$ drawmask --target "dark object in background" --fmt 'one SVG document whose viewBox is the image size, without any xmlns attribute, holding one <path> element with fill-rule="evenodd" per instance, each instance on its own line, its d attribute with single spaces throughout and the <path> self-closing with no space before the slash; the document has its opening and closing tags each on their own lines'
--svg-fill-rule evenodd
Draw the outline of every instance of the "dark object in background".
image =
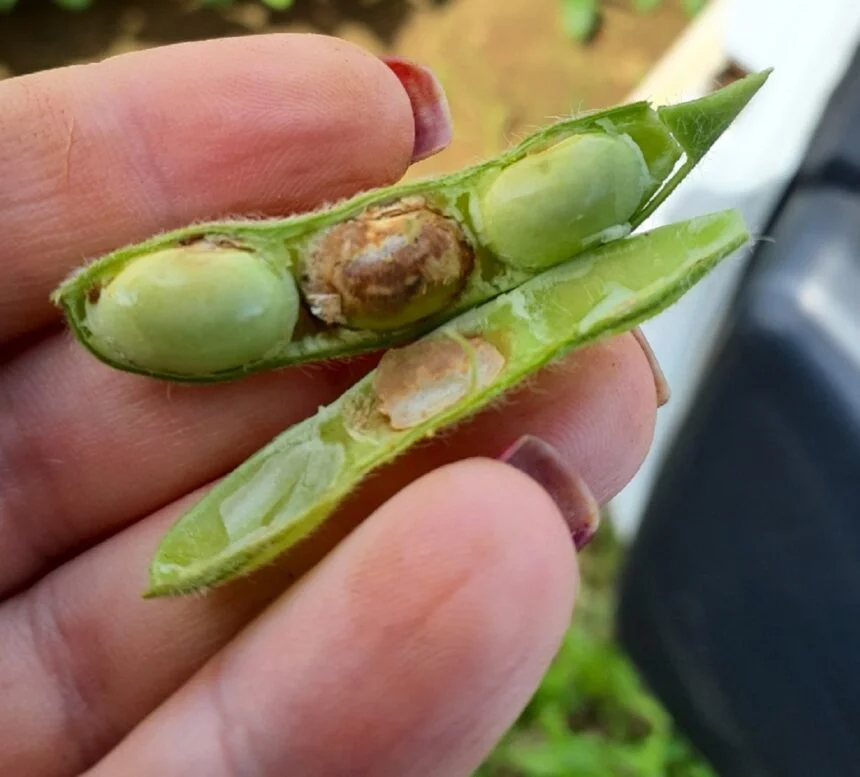
<svg viewBox="0 0 860 777">
<path fill-rule="evenodd" d="M 622 586 L 618 628 L 620 640 L 658 696 L 722 777 L 857 777 L 860 773 L 860 128 L 860 52 L 832 99 L 804 163 L 767 232 L 776 242 L 760 244 L 734 305 L 722 341 L 699 396 L 664 465 L 637 538 L 628 557 Z"/>
</svg>

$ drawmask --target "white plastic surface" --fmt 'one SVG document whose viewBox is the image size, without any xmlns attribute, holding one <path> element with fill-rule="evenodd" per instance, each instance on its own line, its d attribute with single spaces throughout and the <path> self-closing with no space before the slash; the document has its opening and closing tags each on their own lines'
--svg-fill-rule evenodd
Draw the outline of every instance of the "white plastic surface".
<svg viewBox="0 0 860 777">
<path fill-rule="evenodd" d="M 761 235 L 781 196 L 802 161 L 825 108 L 860 43 L 860 0 L 729 0 L 720 12 L 726 56 L 748 71 L 776 68 L 769 81 L 701 164 L 640 230 L 728 207 L 740 207 L 757 237 Z M 727 261 L 671 308 L 642 327 L 665 372 L 672 391 L 672 400 L 659 411 L 654 445 L 637 476 L 609 505 L 612 518 L 622 536 L 631 537 L 640 523 L 663 458 L 694 397 L 706 363 L 750 253 L 747 249 Z M 699 97 L 694 88 L 674 100 Z"/>
</svg>

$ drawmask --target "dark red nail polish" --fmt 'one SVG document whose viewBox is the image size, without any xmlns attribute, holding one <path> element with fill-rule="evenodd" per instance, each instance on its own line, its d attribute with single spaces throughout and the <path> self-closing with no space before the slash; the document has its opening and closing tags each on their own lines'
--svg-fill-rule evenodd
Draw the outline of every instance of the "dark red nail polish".
<svg viewBox="0 0 860 777">
<path fill-rule="evenodd" d="M 430 69 L 402 57 L 387 56 L 382 58 L 401 82 L 410 100 L 414 119 L 415 133 L 412 162 L 416 162 L 434 155 L 448 146 L 452 138 L 452 123 L 448 102 L 440 82 Z"/>
<path fill-rule="evenodd" d="M 528 475 L 546 490 L 559 508 L 569 528 L 576 548 L 581 550 L 596 533 L 600 520 L 600 511 L 598 503 L 585 482 L 573 471 L 554 447 L 539 438 L 525 435 L 501 455 L 500 460 Z"/>
</svg>

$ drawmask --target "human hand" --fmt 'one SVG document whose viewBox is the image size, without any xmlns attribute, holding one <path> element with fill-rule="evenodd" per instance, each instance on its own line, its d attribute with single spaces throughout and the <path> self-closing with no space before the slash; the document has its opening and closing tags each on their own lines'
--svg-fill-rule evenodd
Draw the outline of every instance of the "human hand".
<svg viewBox="0 0 860 777">
<path fill-rule="evenodd" d="M 0 598 L 0 773 L 32 777 L 75 775 L 253 777 L 342 775 L 468 777 L 533 695 L 568 625 L 578 583 L 573 534 L 635 473 L 650 443 L 657 402 L 648 358 L 630 334 L 579 351 L 469 423 L 414 451 L 369 481 L 315 537 L 264 571 L 198 598 L 143 601 L 146 566 L 163 532 L 203 489 L 277 434 L 335 397 L 373 365 L 374 358 L 258 375 L 238 383 L 178 387 L 111 370 L 88 355 L 61 328 L 47 295 L 83 259 L 193 220 L 240 214 L 274 215 L 301 210 L 401 178 L 412 160 L 440 149 L 451 135 L 439 105 L 407 93 L 401 82 L 427 84 L 427 77 L 403 64 L 390 67 L 346 42 L 316 36 L 268 35 L 175 46 L 0 82 L 0 262 Z M 493 459 L 526 433 L 552 445 L 527 440 L 506 463 Z"/>
</svg>

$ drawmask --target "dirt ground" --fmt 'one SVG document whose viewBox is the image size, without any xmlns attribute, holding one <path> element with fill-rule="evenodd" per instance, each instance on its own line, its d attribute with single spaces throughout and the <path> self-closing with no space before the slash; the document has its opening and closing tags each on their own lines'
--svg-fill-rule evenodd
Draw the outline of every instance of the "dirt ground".
<svg viewBox="0 0 860 777">
<path fill-rule="evenodd" d="M 398 53 L 430 65 L 442 80 L 450 99 L 455 128 L 455 142 L 443 153 L 414 167 L 409 176 L 425 175 L 454 169 L 496 152 L 548 120 L 583 109 L 608 106 L 624 99 L 689 22 L 677 0 L 667 0 L 659 11 L 646 15 L 634 13 L 628 0 L 606 0 L 604 21 L 594 40 L 585 46 L 568 40 L 561 25 L 560 0 L 298 0 L 291 12 L 271 12 L 253 0 L 218 9 L 195 9 L 194 4 L 180 0 L 97 0 L 86 13 L 62 12 L 48 0 L 19 0 L 19 8 L 8 16 L 0 15 L 0 77 L 95 60 L 127 50 L 188 40 L 276 31 L 313 31 L 336 35 L 357 43 L 376 53 Z"/>
</svg>

